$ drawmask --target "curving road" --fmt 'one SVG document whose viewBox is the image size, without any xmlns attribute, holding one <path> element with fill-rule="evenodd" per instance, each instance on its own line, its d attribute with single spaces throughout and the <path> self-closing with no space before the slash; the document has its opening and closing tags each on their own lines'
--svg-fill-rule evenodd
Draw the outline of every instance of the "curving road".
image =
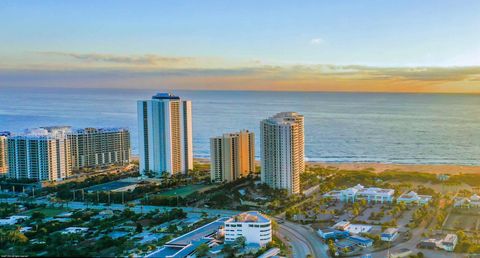
<svg viewBox="0 0 480 258">
<path fill-rule="evenodd" d="M 327 252 L 328 248 L 321 240 L 314 230 L 308 227 L 290 222 L 286 221 L 279 225 L 279 234 L 287 238 L 292 248 L 292 256 L 295 258 L 303 258 L 310 254 L 312 257 L 316 257 L 320 258 L 329 257 Z"/>
<path fill-rule="evenodd" d="M 290 247 L 292 251 L 292 256 L 295 258 L 303 258 L 307 256 L 309 254 L 311 254 L 313 249 L 309 245 L 307 240 L 301 235 L 295 231 L 286 226 L 282 225 L 280 225 L 278 230 L 278 234 L 282 236 L 282 238 L 287 240 L 290 245 Z"/>
</svg>

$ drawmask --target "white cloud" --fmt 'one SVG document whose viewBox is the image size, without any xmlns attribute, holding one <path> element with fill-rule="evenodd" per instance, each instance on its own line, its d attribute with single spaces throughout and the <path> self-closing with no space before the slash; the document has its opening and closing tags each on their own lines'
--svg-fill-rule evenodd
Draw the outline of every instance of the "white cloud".
<svg viewBox="0 0 480 258">
<path fill-rule="evenodd" d="M 310 40 L 310 44 L 313 45 L 319 45 L 324 43 L 324 40 L 321 38 L 314 38 Z"/>
</svg>

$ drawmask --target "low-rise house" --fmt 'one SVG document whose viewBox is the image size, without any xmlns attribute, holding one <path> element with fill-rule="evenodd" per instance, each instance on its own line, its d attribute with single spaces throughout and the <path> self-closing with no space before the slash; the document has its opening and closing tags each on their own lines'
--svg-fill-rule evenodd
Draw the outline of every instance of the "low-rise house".
<svg viewBox="0 0 480 258">
<path fill-rule="evenodd" d="M 24 233 L 28 232 L 32 230 L 32 227 L 27 227 L 29 226 L 20 228 L 19 232 Z"/>
<path fill-rule="evenodd" d="M 428 204 L 432 198 L 432 196 L 428 195 L 419 195 L 415 192 L 413 191 L 409 191 L 411 192 L 406 192 L 397 198 L 397 203 L 401 203 L 402 202 L 406 204 L 419 204 L 421 205 Z"/>
<path fill-rule="evenodd" d="M 347 239 L 354 242 L 355 243 L 359 246 L 365 248 L 369 247 L 373 245 L 373 240 L 369 238 L 363 237 L 356 235 L 352 236 L 351 236 L 348 238 Z"/>
<path fill-rule="evenodd" d="M 346 231 L 347 231 L 351 234 L 356 234 L 367 233 L 371 231 L 372 230 L 372 226 L 368 225 L 360 224 L 350 224 L 346 227 Z"/>
<path fill-rule="evenodd" d="M 347 238 L 346 238 L 338 241 L 334 242 L 334 246 L 341 252 L 347 254 L 345 253 L 349 253 L 353 251 L 357 248 L 357 244 Z"/>
<path fill-rule="evenodd" d="M 334 244 L 335 246 L 340 252 L 344 253 L 348 253 L 354 251 L 357 247 L 362 248 L 367 248 L 372 246 L 373 244 L 373 240 L 365 237 L 357 236 L 359 235 L 355 235 L 335 242 Z"/>
<path fill-rule="evenodd" d="M 439 242 L 439 247 L 447 251 L 452 252 L 453 252 L 458 241 L 458 236 L 455 234 L 447 234 L 444 239 Z"/>
<path fill-rule="evenodd" d="M 332 228 L 336 229 L 346 231 L 351 224 L 349 221 L 341 221 L 332 226 L 334 227 Z"/>
<path fill-rule="evenodd" d="M 86 227 L 69 227 L 67 228 L 66 228 L 60 233 L 65 234 L 80 234 L 85 233 L 90 229 Z"/>
<path fill-rule="evenodd" d="M 13 215 L 9 217 L 4 219 L 0 219 L 0 226 L 4 226 L 13 225 L 20 223 L 29 219 L 31 217 L 29 216 L 17 215 Z"/>
<path fill-rule="evenodd" d="M 388 228 L 383 232 L 381 234 L 381 239 L 382 241 L 391 242 L 395 240 L 398 236 L 398 233 L 399 229 L 397 228 Z"/>
<path fill-rule="evenodd" d="M 324 229 L 319 229 L 317 232 L 317 233 L 321 238 L 325 240 L 332 239 L 336 239 L 345 238 L 349 236 L 350 235 L 348 231 L 336 230 L 338 229 L 330 228 L 326 228 Z"/>
<path fill-rule="evenodd" d="M 111 210 L 104 210 L 100 211 L 97 215 L 90 217 L 93 219 L 97 219 L 101 220 L 110 218 L 114 216 L 114 212 Z"/>
<path fill-rule="evenodd" d="M 417 246 L 419 248 L 429 249 L 433 249 L 437 248 L 437 244 L 438 240 L 436 239 L 432 239 L 433 238 L 429 239 L 425 239 L 419 242 Z"/>
<path fill-rule="evenodd" d="M 450 252 L 454 251 L 455 248 L 458 242 L 458 236 L 455 234 L 448 234 L 442 239 L 426 239 L 421 241 L 418 245 L 419 248 L 435 249 L 436 248 L 442 249 Z"/>
</svg>

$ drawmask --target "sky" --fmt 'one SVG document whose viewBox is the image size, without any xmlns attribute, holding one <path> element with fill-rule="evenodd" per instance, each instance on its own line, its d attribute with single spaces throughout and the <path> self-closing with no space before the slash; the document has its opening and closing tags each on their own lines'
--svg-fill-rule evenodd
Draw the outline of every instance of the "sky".
<svg viewBox="0 0 480 258">
<path fill-rule="evenodd" d="M 18 1 L 2 0 L 0 4 L 0 87 L 51 87 L 184 89 L 215 90 L 363 91 L 370 92 L 441 92 L 480 93 L 480 0 L 427 0 L 377 1 L 373 0 L 313 1 L 208 1 Z"/>
</svg>

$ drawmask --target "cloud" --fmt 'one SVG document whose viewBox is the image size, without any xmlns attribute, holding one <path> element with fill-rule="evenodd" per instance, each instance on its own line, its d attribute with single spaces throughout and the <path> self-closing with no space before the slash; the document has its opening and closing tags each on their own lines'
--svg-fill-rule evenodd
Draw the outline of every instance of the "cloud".
<svg viewBox="0 0 480 258">
<path fill-rule="evenodd" d="M 480 93 L 480 66 L 426 67 L 388 67 L 357 65 L 315 64 L 277 65 L 266 65 L 263 61 L 247 60 L 242 63 L 237 62 L 227 63 L 222 60 L 216 62 L 209 59 L 186 57 L 172 57 L 156 55 L 148 55 L 126 56 L 106 54 L 85 54 L 61 52 L 41 52 L 46 55 L 62 57 L 60 62 L 47 62 L 19 68 L 1 64 L 0 69 L 0 87 L 24 86 L 69 87 L 152 88 L 167 87 L 182 89 L 263 90 L 343 91 L 388 92 L 475 92 Z M 71 61 L 64 63 L 63 56 L 81 61 L 80 64 Z"/>
<path fill-rule="evenodd" d="M 135 56 L 126 56 L 109 54 L 89 53 L 84 54 L 80 53 L 64 52 L 38 52 L 41 54 L 53 56 L 59 56 L 68 57 L 83 61 L 92 62 L 100 62 L 121 64 L 134 65 L 163 65 L 182 64 L 191 63 L 196 59 L 191 57 L 175 57 L 161 56 L 152 54 L 148 54 Z"/>
<path fill-rule="evenodd" d="M 310 40 L 310 44 L 313 45 L 320 45 L 324 43 L 324 40 L 321 38 L 314 38 Z"/>
</svg>

